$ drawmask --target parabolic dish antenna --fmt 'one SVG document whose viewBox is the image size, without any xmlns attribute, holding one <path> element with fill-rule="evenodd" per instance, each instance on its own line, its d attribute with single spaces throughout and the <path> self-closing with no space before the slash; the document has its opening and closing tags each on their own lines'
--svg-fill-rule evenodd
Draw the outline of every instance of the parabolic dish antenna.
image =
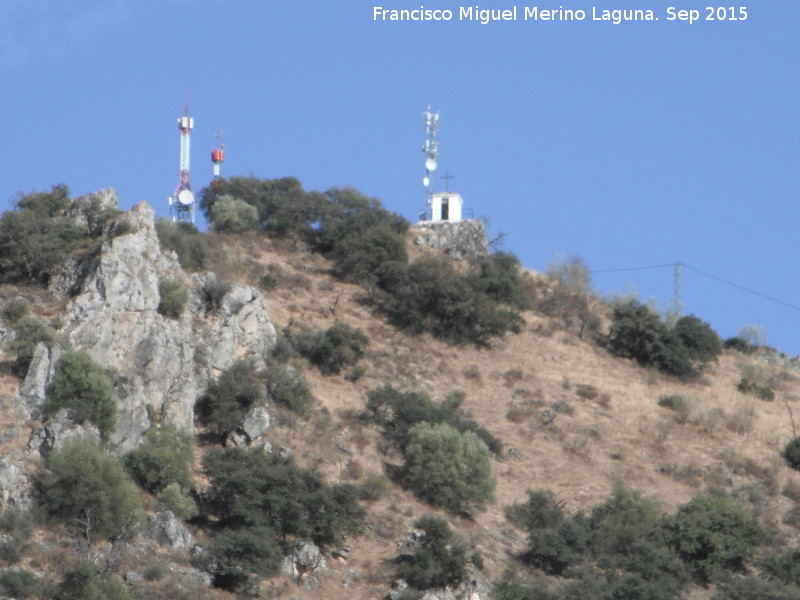
<svg viewBox="0 0 800 600">
<path fill-rule="evenodd" d="M 437 167 L 437 163 L 435 159 L 433 158 L 428 158 L 426 161 L 425 166 L 428 171 L 435 171 Z"/>
<path fill-rule="evenodd" d="M 183 205 L 191 205 L 194 201 L 194 197 L 192 192 L 188 189 L 184 189 L 179 192 L 178 197 L 178 201 Z"/>
<path fill-rule="evenodd" d="M 430 182 L 430 180 L 428 177 L 424 177 L 423 180 L 423 184 L 425 187 L 429 186 Z"/>
</svg>

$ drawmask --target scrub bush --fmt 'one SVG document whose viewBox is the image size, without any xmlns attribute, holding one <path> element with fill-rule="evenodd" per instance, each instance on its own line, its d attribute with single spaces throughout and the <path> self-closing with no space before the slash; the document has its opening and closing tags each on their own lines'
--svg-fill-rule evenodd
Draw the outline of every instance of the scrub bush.
<svg viewBox="0 0 800 600">
<path fill-rule="evenodd" d="M 63 355 L 57 365 L 55 373 L 49 385 L 42 410 L 44 415 L 50 416 L 62 409 L 68 409 L 71 420 L 78 424 L 82 424 L 88 421 L 96 426 L 103 440 L 107 441 L 116 426 L 117 416 L 117 406 L 113 394 L 113 385 L 110 371 L 96 364 L 86 352 L 69 351 Z"/>
<path fill-rule="evenodd" d="M 175 319 L 179 318 L 185 308 L 188 298 L 188 292 L 183 284 L 179 281 L 173 278 L 165 278 L 160 281 L 158 286 L 160 300 L 158 307 L 158 312 L 165 316 Z"/>
<path fill-rule="evenodd" d="M 492 477 L 488 447 L 478 436 L 471 432 L 462 433 L 446 423 L 430 424 L 424 422 L 410 428 L 408 445 L 405 451 L 405 461 L 403 469 L 403 479 L 408 488 L 424 501 L 440 506 L 454 513 L 472 513 L 480 510 L 492 497 L 495 483 Z"/>
</svg>

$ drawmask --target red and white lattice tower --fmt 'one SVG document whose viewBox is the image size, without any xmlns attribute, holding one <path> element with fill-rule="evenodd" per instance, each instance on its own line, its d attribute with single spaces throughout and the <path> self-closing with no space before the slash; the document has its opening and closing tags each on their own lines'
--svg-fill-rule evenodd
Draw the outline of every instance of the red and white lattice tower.
<svg viewBox="0 0 800 600">
<path fill-rule="evenodd" d="M 180 178 L 173 195 L 168 199 L 172 221 L 181 221 L 194 223 L 194 207 L 195 201 L 190 182 L 190 145 L 191 131 L 194 125 L 193 120 L 189 115 L 188 94 L 184 107 L 184 115 L 178 119 L 180 134 Z"/>
</svg>

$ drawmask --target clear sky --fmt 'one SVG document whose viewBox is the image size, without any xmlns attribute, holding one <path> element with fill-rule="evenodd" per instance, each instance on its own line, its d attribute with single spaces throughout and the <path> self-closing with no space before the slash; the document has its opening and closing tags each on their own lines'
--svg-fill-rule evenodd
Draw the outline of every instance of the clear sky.
<svg viewBox="0 0 800 600">
<path fill-rule="evenodd" d="M 769 343 L 790 354 L 800 354 L 799 202 L 800 198 L 800 1 L 761 0 L 757 3 L 572 0 L 550 3 L 484 2 L 480 9 L 517 9 L 516 20 L 484 23 L 460 19 L 460 9 L 477 5 L 449 0 L 335 1 L 323 0 L 0 0 L 0 200 L 10 207 L 16 195 L 65 182 L 76 196 L 107 187 L 117 188 L 124 209 L 146 198 L 162 216 L 179 177 L 179 118 L 187 88 L 195 127 L 192 138 L 192 182 L 196 191 L 210 181 L 216 130 L 224 130 L 227 158 L 222 174 L 272 178 L 295 175 L 309 190 L 351 185 L 413 221 L 424 206 L 423 112 L 428 105 L 441 113 L 439 176 L 451 174 L 450 189 L 460 192 L 474 217 L 488 217 L 491 237 L 504 233 L 504 248 L 518 255 L 525 266 L 542 271 L 557 254 L 580 255 L 593 271 L 593 285 L 602 293 L 636 291 L 667 309 L 674 295 L 673 267 L 608 273 L 602 271 L 682 263 L 681 298 L 685 311 L 708 321 L 725 338 L 751 323 L 766 329 Z M 374 19 L 375 8 L 452 10 L 451 21 L 386 21 Z M 633 5 L 645 5 L 659 20 L 613 23 L 592 18 Z M 584 20 L 525 20 L 525 10 L 542 10 L 586 11 Z M 673 19 L 670 7 L 697 11 L 697 22 Z M 719 15 L 739 19 L 707 20 L 710 6 L 724 6 Z"/>
</svg>

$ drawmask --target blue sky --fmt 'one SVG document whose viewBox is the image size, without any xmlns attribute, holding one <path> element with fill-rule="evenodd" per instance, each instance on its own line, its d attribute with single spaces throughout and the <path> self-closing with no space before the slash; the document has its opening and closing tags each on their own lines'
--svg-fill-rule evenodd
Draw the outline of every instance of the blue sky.
<svg viewBox="0 0 800 600">
<path fill-rule="evenodd" d="M 747 7 L 747 20 L 706 21 L 706 1 L 646 2 L 564 0 L 553 4 L 484 2 L 481 9 L 518 9 L 518 20 L 482 24 L 458 19 L 459 7 L 476 6 L 451 0 L 412 1 L 246 0 L 0 0 L 0 199 L 10 207 L 17 193 L 45 189 L 63 181 L 76 196 L 109 186 L 117 189 L 124 209 L 146 198 L 160 214 L 168 214 L 166 199 L 178 182 L 179 137 L 176 124 L 187 87 L 195 126 L 192 138 L 192 182 L 196 190 L 210 181 L 215 132 L 224 130 L 227 155 L 223 175 L 296 176 L 308 190 L 351 185 L 414 221 L 424 204 L 423 112 L 428 105 L 441 112 L 439 175 L 453 174 L 450 188 L 460 192 L 474 217 L 488 217 L 491 235 L 506 234 L 504 248 L 517 254 L 525 266 L 543 271 L 556 254 L 580 255 L 592 270 L 595 289 L 604 293 L 635 291 L 666 309 L 673 298 L 673 268 L 612 272 L 599 271 L 684 263 L 698 271 L 682 268 L 681 297 L 685 310 L 710 322 L 724 338 L 751 323 L 765 328 L 770 345 L 800 355 L 800 280 L 797 276 L 800 185 L 800 37 L 800 1 L 774 0 L 724 6 Z M 375 22 L 373 8 L 417 9 L 454 10 L 452 22 Z M 645 4 L 659 21 L 613 23 L 592 20 L 592 13 Z M 584 21 L 524 21 L 524 8 L 586 10 Z M 669 21 L 669 6 L 699 11 L 700 22 Z"/>
</svg>

